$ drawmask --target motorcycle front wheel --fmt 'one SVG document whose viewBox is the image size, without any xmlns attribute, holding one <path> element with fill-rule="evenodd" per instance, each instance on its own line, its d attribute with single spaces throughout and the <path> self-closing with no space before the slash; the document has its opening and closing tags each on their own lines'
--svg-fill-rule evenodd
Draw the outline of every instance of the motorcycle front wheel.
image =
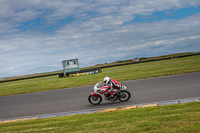
<svg viewBox="0 0 200 133">
<path fill-rule="evenodd" d="M 96 105 L 101 103 L 102 99 L 100 96 L 96 95 L 97 96 L 91 96 L 91 94 L 88 98 L 88 100 L 91 104 Z"/>
<path fill-rule="evenodd" d="M 125 90 L 124 90 L 120 92 L 120 95 L 119 100 L 123 102 L 126 101 L 128 101 L 129 100 L 131 96 L 130 92 L 129 92 Z"/>
</svg>

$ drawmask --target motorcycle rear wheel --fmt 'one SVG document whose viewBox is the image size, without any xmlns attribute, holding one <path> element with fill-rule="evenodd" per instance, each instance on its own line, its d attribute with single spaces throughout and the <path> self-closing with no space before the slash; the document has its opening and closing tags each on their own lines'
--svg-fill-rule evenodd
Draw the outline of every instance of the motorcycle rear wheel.
<svg viewBox="0 0 200 133">
<path fill-rule="evenodd" d="M 88 100 L 91 104 L 96 105 L 100 104 L 102 100 L 103 99 L 99 96 L 98 95 L 94 96 L 91 96 L 91 94 L 88 98 Z"/>
<path fill-rule="evenodd" d="M 131 96 L 130 92 L 129 92 L 125 90 L 124 90 L 120 92 L 121 94 L 119 98 L 119 99 L 121 102 L 128 101 L 129 100 Z"/>
</svg>

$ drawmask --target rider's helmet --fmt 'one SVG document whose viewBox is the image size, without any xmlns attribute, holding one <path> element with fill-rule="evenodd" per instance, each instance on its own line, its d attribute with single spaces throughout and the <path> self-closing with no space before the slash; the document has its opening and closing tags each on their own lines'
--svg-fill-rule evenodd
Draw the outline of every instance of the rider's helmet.
<svg viewBox="0 0 200 133">
<path fill-rule="evenodd" d="M 110 79 L 109 77 L 105 77 L 103 81 L 105 82 L 103 83 L 107 85 L 109 83 Z"/>
</svg>

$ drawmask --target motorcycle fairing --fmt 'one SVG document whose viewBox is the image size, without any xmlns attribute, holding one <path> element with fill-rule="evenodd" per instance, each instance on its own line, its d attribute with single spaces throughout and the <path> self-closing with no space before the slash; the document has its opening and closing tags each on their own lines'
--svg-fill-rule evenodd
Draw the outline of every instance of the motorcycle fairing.
<svg viewBox="0 0 200 133">
<path fill-rule="evenodd" d="M 92 96 L 98 96 L 102 98 L 102 96 L 100 94 L 94 93 L 89 94 Z"/>
</svg>

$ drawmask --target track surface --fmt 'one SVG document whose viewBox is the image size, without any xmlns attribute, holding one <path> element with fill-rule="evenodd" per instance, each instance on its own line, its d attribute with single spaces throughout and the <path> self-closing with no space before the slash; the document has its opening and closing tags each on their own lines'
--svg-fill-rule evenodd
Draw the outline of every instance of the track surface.
<svg viewBox="0 0 200 133">
<path fill-rule="evenodd" d="M 9 96 L 0 97 L 0 119 L 6 119 L 20 117 L 46 114 L 66 112 L 75 111 L 87 110 L 92 109 L 113 107 L 145 103 L 161 101 L 180 99 L 196 97 L 200 97 L 200 73 L 190 73 L 192 74 L 187 74 L 171 76 L 136 80 L 121 82 L 122 84 L 126 85 L 132 96 L 129 101 L 125 102 L 111 102 L 103 100 L 100 105 L 92 105 L 88 102 L 88 98 L 89 94 L 93 92 L 93 86 L 88 86 L 72 88 L 63 89 L 51 91 L 34 93 L 24 94 Z"/>
</svg>

